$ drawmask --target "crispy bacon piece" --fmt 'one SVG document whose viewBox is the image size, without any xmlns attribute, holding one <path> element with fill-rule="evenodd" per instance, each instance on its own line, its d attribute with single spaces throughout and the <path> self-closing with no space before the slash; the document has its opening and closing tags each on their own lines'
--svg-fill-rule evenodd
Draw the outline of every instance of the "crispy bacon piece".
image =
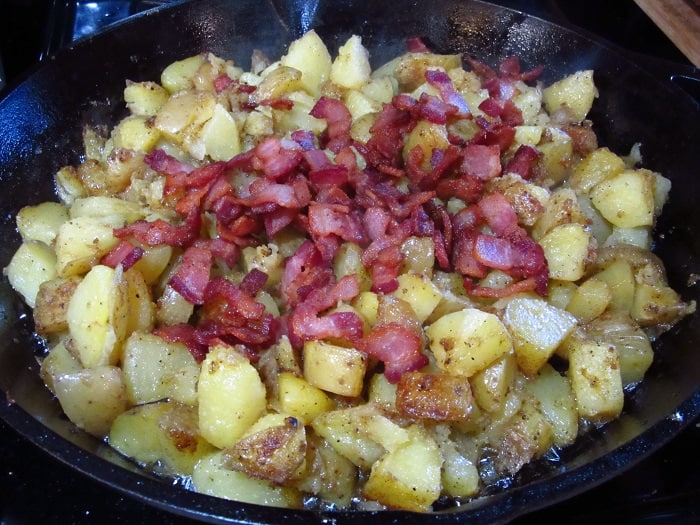
<svg viewBox="0 0 700 525">
<path fill-rule="evenodd" d="M 125 271 L 132 267 L 143 255 L 145 253 L 143 249 L 135 246 L 129 241 L 123 238 L 112 250 L 102 257 L 100 263 L 115 268 L 121 264 L 124 270 Z"/>
<path fill-rule="evenodd" d="M 390 323 L 379 327 L 375 327 L 372 331 L 360 339 L 357 344 L 358 349 L 378 359 L 384 363 L 384 374 L 390 383 L 397 383 L 404 373 L 421 369 L 428 364 L 428 357 L 421 352 L 423 344 L 421 338 L 409 328 L 394 323 Z"/>
<path fill-rule="evenodd" d="M 342 101 L 332 98 L 326 96 L 322 96 L 310 111 L 310 115 L 316 118 L 325 119 L 327 123 L 327 128 L 328 142 L 326 146 L 328 149 L 336 153 L 351 143 L 350 130 L 352 122 L 352 117 L 349 110 Z"/>
<path fill-rule="evenodd" d="M 177 246 L 182 247 L 192 243 L 199 237 L 199 232 L 201 225 L 201 217 L 199 211 L 193 211 L 188 215 L 183 223 L 179 225 L 174 225 L 162 219 L 158 219 L 154 221 L 139 220 L 122 228 L 118 228 L 114 230 L 114 235 L 119 238 L 124 238 L 132 236 L 137 240 L 145 245 L 154 246 L 165 244 L 172 246 Z"/>
<path fill-rule="evenodd" d="M 209 281 L 212 261 L 212 255 L 211 251 L 205 248 L 192 245 L 184 251 L 182 258 L 175 272 L 169 280 L 169 284 L 181 295 L 189 302 L 196 305 L 204 304 L 205 290 Z"/>
</svg>

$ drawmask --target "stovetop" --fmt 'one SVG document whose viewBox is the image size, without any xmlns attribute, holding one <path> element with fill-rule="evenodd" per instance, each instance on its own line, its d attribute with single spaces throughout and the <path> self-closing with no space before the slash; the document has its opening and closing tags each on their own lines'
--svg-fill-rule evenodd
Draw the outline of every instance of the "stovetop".
<svg viewBox="0 0 700 525">
<path fill-rule="evenodd" d="M 0 422 L 0 525 L 19 525 L 39 523 L 74 523 L 187 525 L 195 522 L 134 500 L 83 476 L 48 456 Z M 600 486 L 564 502 L 515 520 L 513 525 L 527 525 L 550 520 L 563 520 L 569 525 L 596 523 L 655 524 L 700 524 L 700 423 L 691 425 L 669 444 L 633 468 Z M 0 90 L 4 78 L 10 85 L 60 47 L 133 14 L 168 3 L 164 0 L 123 1 L 101 0 L 90 2 L 63 0 L 0 0 Z M 684 80 L 685 76 L 700 78 L 697 70 L 631 0 L 513 0 L 494 2 L 596 35 L 627 51 L 633 59 L 665 76 L 678 73 L 676 80 L 692 94 L 698 96 L 698 81 Z"/>
</svg>

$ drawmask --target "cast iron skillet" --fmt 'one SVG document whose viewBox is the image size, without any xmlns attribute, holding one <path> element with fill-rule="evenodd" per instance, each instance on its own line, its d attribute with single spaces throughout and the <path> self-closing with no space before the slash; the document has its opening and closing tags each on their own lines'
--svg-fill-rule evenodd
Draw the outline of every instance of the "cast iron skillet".
<svg viewBox="0 0 700 525">
<path fill-rule="evenodd" d="M 204 0 L 181 3 L 133 18 L 104 33 L 58 54 L 9 91 L 0 103 L 1 267 L 6 266 L 19 243 L 13 218 L 20 207 L 54 198 L 52 176 L 58 167 L 79 162 L 82 126 L 85 122 L 111 124 L 126 114 L 121 95 L 125 80 L 157 80 L 160 69 L 173 61 L 205 50 L 232 59 L 245 68 L 254 47 L 273 57 L 281 56 L 289 42 L 313 26 L 333 53 L 352 33 L 361 35 L 376 66 L 405 51 L 405 38 L 420 35 L 433 50 L 474 56 L 494 65 L 509 55 L 519 55 L 524 69 L 545 65 L 543 80 L 548 83 L 579 69 L 593 68 L 600 93 L 592 113 L 601 144 L 625 155 L 635 142 L 641 142 L 646 167 L 662 172 L 674 182 L 671 200 L 658 227 L 657 251 L 666 262 L 670 282 L 687 300 L 699 298 L 692 276 L 700 274 L 700 254 L 697 174 L 700 137 L 700 106 L 670 82 L 660 82 L 614 51 L 585 36 L 511 10 L 473 0 L 434 0 L 425 6 L 414 0 L 382 2 L 355 0 Z M 80 432 L 67 422 L 39 379 L 34 355 L 43 349 L 32 332 L 31 315 L 4 280 L 0 285 L 0 387 L 8 402 L 0 405 L 0 418 L 41 449 L 85 475 L 126 494 L 173 513 L 215 523 L 418 523 L 507 522 L 518 516 L 580 493 L 627 469 L 670 440 L 700 415 L 700 363 L 696 355 L 700 336 L 700 321 L 696 315 L 686 319 L 656 343 L 657 357 L 643 384 L 630 395 L 622 418 L 577 444 L 557 461 L 541 462 L 525 469 L 510 487 L 470 504 L 425 515 L 396 512 L 314 512 L 277 509 L 222 500 L 194 493 L 148 476 L 114 454 L 103 443 Z"/>
</svg>

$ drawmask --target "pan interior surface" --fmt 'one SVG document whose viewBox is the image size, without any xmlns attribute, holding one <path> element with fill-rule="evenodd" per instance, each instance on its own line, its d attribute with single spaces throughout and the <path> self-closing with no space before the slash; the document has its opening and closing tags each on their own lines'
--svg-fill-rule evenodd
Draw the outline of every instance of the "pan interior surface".
<svg viewBox="0 0 700 525">
<path fill-rule="evenodd" d="M 109 125 L 127 114 L 121 98 L 125 80 L 156 80 L 160 70 L 175 60 L 207 50 L 247 67 L 254 48 L 272 57 L 281 55 L 288 43 L 313 27 L 333 51 L 352 34 L 360 34 L 375 67 L 404 52 L 406 39 L 418 35 L 436 52 L 464 54 L 494 65 L 513 54 L 519 56 L 524 70 L 543 64 L 545 84 L 580 69 L 594 69 L 599 93 L 591 115 L 600 143 L 623 155 L 640 142 L 645 167 L 661 172 L 673 182 L 671 198 L 658 225 L 655 251 L 665 260 L 670 284 L 688 300 L 699 298 L 692 276 L 700 275 L 700 216 L 697 212 L 699 186 L 694 181 L 700 137 L 700 107 L 674 85 L 658 81 L 615 51 L 586 37 L 519 12 L 472 0 L 435 0 L 428 10 L 415 0 L 396 0 L 392 2 L 300 0 L 202 0 L 177 3 L 133 18 L 61 52 L 13 88 L 0 103 L 0 181 L 5 189 L 0 199 L 2 227 L 1 266 L 5 267 L 20 243 L 13 218 L 22 206 L 55 199 L 52 176 L 59 167 L 79 161 L 83 123 Z M 594 486 L 628 468 L 667 442 L 700 415 L 700 367 L 696 355 L 700 342 L 700 322 L 694 313 L 656 341 L 656 358 L 643 383 L 629 395 L 623 416 L 566 451 L 558 461 L 543 461 L 524 469 L 509 489 L 460 507 L 423 515 L 398 512 L 318 512 L 278 509 L 229 502 L 184 490 L 150 476 L 120 458 L 104 444 L 78 431 L 67 421 L 39 378 L 36 357 L 43 349 L 32 328 L 31 314 L 4 279 L 0 287 L 1 304 L 0 386 L 9 402 L 0 406 L 0 417 L 40 448 L 88 476 L 157 507 L 213 523 L 318 523 L 333 520 L 339 523 L 422 522 L 506 522 L 515 517 L 562 500 Z M 154 45 L 143 45 L 144 33 Z"/>
</svg>

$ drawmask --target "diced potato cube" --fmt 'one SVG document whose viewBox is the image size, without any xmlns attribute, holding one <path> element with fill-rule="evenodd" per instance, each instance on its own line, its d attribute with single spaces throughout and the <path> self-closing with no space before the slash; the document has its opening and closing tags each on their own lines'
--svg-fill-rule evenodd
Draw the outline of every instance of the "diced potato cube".
<svg viewBox="0 0 700 525">
<path fill-rule="evenodd" d="M 301 503 L 301 496 L 295 489 L 276 485 L 264 480 L 253 478 L 242 472 L 229 469 L 224 466 L 224 452 L 220 451 L 203 457 L 195 466 L 191 477 L 194 490 L 200 493 L 225 499 L 273 507 L 292 508 L 298 508 Z"/>
<path fill-rule="evenodd" d="M 143 152 L 148 152 L 154 148 L 160 138 L 160 131 L 151 125 L 147 117 L 139 116 L 134 115 L 121 120 L 117 126 L 113 130 L 112 135 L 115 148 L 121 148 Z"/>
<path fill-rule="evenodd" d="M 441 473 L 442 459 L 438 446 L 428 435 L 415 438 L 402 444 L 395 449 L 387 453 L 373 465 L 370 475 L 363 489 L 365 497 L 376 500 L 391 508 L 422 512 L 428 511 L 435 500 L 439 497 L 441 490 Z"/>
<path fill-rule="evenodd" d="M 367 434 L 367 427 L 365 423 L 381 413 L 375 405 L 360 405 L 356 407 L 333 410 L 320 415 L 311 422 L 311 426 L 318 435 L 322 437 L 340 454 L 362 469 L 369 469 L 385 452 L 384 447 Z"/>
<path fill-rule="evenodd" d="M 192 79 L 206 60 L 205 54 L 198 54 L 184 59 L 173 62 L 164 69 L 161 74 L 161 84 L 171 94 L 193 87 Z"/>
<path fill-rule="evenodd" d="M 305 469 L 306 449 L 306 435 L 305 426 L 296 418 L 283 413 L 271 413 L 263 416 L 248 429 L 236 444 L 226 449 L 224 456 L 224 466 L 231 469 L 244 472 L 250 476 L 260 479 L 264 479 L 280 484 L 284 484 L 299 478 Z"/>
<path fill-rule="evenodd" d="M 127 291 L 128 313 L 126 333 L 129 334 L 136 331 L 147 332 L 151 331 L 154 327 L 155 315 L 155 304 L 151 299 L 152 292 L 141 273 L 132 267 L 128 271 L 124 272 L 124 277 L 127 282 Z"/>
<path fill-rule="evenodd" d="M 548 264 L 550 278 L 568 281 L 576 281 L 582 277 L 590 261 L 590 257 L 592 238 L 591 234 L 584 225 L 577 223 L 559 225 L 550 231 L 539 241 Z"/>
<path fill-rule="evenodd" d="M 55 387 L 54 383 L 56 379 L 64 375 L 74 374 L 84 369 L 78 360 L 68 349 L 62 341 L 53 347 L 41 362 L 40 369 L 40 376 L 51 392 L 55 393 Z"/>
<path fill-rule="evenodd" d="M 332 62 L 330 54 L 323 41 L 314 30 L 310 30 L 290 44 L 287 54 L 280 59 L 280 65 L 297 69 L 302 72 L 301 82 L 307 92 L 314 96 L 319 96 L 321 87 L 330 77 Z"/>
<path fill-rule="evenodd" d="M 201 437 L 199 432 L 196 408 L 175 402 L 164 401 L 135 407 L 117 416 L 111 426 L 108 437 L 109 444 L 118 451 L 141 464 L 154 469 L 163 474 L 187 476 L 192 474 L 195 464 L 203 457 L 214 452 L 215 448 Z"/>
<path fill-rule="evenodd" d="M 622 172 L 625 168 L 625 164 L 623 159 L 605 147 L 601 147 L 594 150 L 581 160 L 574 168 L 569 181 L 572 188 L 586 194 L 599 183 Z"/>
<path fill-rule="evenodd" d="M 499 410 L 502 406 L 513 383 L 517 369 L 517 363 L 514 353 L 507 353 L 490 365 L 477 373 L 470 378 L 470 382 L 473 396 L 480 408 L 487 412 L 493 413 Z"/>
<path fill-rule="evenodd" d="M 269 101 L 281 98 L 292 92 L 302 89 L 302 85 L 301 80 L 302 76 L 302 72 L 295 68 L 277 64 L 273 67 L 269 68 L 265 71 L 263 79 L 251 95 L 252 101 L 258 104 L 265 101 Z"/>
<path fill-rule="evenodd" d="M 400 413 L 414 418 L 441 421 L 459 421 L 469 419 L 472 412 L 473 402 L 471 388 L 467 377 L 454 375 L 426 373 L 414 371 L 405 373 L 400 378 L 396 393 L 396 406 Z"/>
<path fill-rule="evenodd" d="M 362 45 L 361 37 L 357 35 L 353 35 L 339 48 L 337 57 L 332 64 L 330 72 L 330 79 L 333 83 L 342 88 L 351 89 L 358 89 L 370 80 L 371 66 L 369 62 L 369 51 Z"/>
<path fill-rule="evenodd" d="M 127 80 L 124 92 L 124 99 L 128 108 L 132 115 L 143 116 L 148 117 L 155 116 L 162 105 L 170 95 L 167 89 L 156 83 L 151 81 L 135 82 Z"/>
<path fill-rule="evenodd" d="M 200 133 L 200 136 L 204 143 L 207 155 L 214 161 L 220 161 L 227 160 L 240 153 L 241 147 L 238 127 L 233 117 L 222 105 L 217 103 L 214 108 L 212 117 L 203 127 Z"/>
<path fill-rule="evenodd" d="M 57 376 L 53 379 L 54 392 L 66 416 L 78 427 L 100 438 L 106 436 L 115 418 L 127 409 L 125 389 L 121 369 L 116 366 L 98 366 L 93 368 L 79 370 L 73 373 L 68 373 Z"/>
<path fill-rule="evenodd" d="M 53 334 L 68 331 L 67 312 L 69 301 L 75 290 L 81 280 L 78 276 L 66 278 L 58 278 L 42 283 L 36 297 L 36 303 L 33 312 L 35 327 L 38 334 L 45 336 L 49 334 Z"/>
<path fill-rule="evenodd" d="M 625 170 L 599 183 L 592 188 L 590 194 L 592 203 L 600 212 L 603 217 L 616 226 L 630 228 L 641 226 L 650 226 L 654 224 L 654 179 L 652 173 L 647 170 Z"/>
<path fill-rule="evenodd" d="M 612 299 L 612 291 L 606 282 L 593 277 L 585 281 L 579 286 L 573 294 L 566 310 L 574 315 L 581 323 L 585 323 L 599 316 L 606 310 Z"/>
<path fill-rule="evenodd" d="M 694 303 L 685 303 L 677 292 L 668 285 L 660 284 L 651 285 L 644 282 L 636 284 L 634 298 L 630 311 L 633 318 L 642 326 L 650 326 L 658 324 L 673 324 L 686 315 L 694 311 L 695 307 Z"/>
<path fill-rule="evenodd" d="M 509 419 L 501 437 L 494 445 L 494 464 L 498 472 L 504 472 L 513 474 L 517 472 L 526 464 L 539 457 L 552 447 L 554 440 L 552 425 L 533 403 L 523 402 L 518 411 Z"/>
<path fill-rule="evenodd" d="M 533 239 L 538 240 L 554 228 L 560 225 L 570 223 L 575 223 L 586 224 L 587 219 L 580 207 L 576 193 L 571 188 L 561 187 L 552 192 L 548 200 L 544 211 L 535 224 L 532 230 L 532 235 Z"/>
<path fill-rule="evenodd" d="M 594 83 L 593 76 L 593 70 L 584 70 L 572 74 L 552 84 L 543 90 L 543 102 L 548 113 L 552 113 L 563 108 L 567 109 L 571 114 L 573 121 L 579 122 L 584 120 L 591 108 L 594 100 L 597 96 L 597 89 Z"/>
<path fill-rule="evenodd" d="M 503 316 L 504 322 L 511 335 L 516 358 L 519 367 L 527 376 L 533 376 L 549 359 L 556 349 L 577 326 L 577 319 L 569 313 L 553 306 L 542 299 L 534 298 L 516 297 L 508 302 Z"/>
<path fill-rule="evenodd" d="M 596 341 L 615 345 L 620 361 L 621 379 L 624 387 L 636 384 L 641 381 L 654 360 L 654 352 L 649 337 L 644 330 L 633 321 L 626 312 L 619 311 L 617 312 L 607 312 L 587 325 L 586 334 Z"/>
<path fill-rule="evenodd" d="M 541 172 L 546 174 L 547 178 L 544 182 L 549 186 L 554 185 L 560 182 L 568 175 L 573 156 L 573 142 L 569 134 L 558 128 L 546 127 L 542 140 L 537 147 L 540 155 L 537 164 Z"/>
<path fill-rule="evenodd" d="M 56 255 L 56 268 L 59 276 L 66 277 L 84 274 L 115 246 L 120 241 L 112 234 L 116 225 L 88 216 L 80 216 L 63 223 L 59 229 L 56 239 L 55 247 Z"/>
<path fill-rule="evenodd" d="M 202 364 L 197 387 L 200 429 L 202 436 L 218 448 L 225 448 L 233 445 L 263 413 L 266 407 L 266 391 L 257 371 L 247 359 L 233 348 L 222 344 L 211 348 Z"/>
<path fill-rule="evenodd" d="M 306 380 L 288 372 L 281 372 L 278 377 L 278 384 L 280 408 L 284 412 L 300 419 L 304 424 L 308 424 L 316 418 L 317 416 L 334 408 L 334 403 L 327 394 L 320 389 L 310 384 Z"/>
<path fill-rule="evenodd" d="M 613 308 L 619 310 L 628 312 L 633 302 L 636 284 L 633 270 L 631 264 L 626 260 L 621 258 L 613 261 L 602 270 L 595 275 L 595 278 L 606 283 L 611 293 L 610 303 Z"/>
<path fill-rule="evenodd" d="M 533 379 L 527 383 L 527 390 L 535 396 L 539 409 L 551 425 L 554 436 L 554 445 L 559 446 L 565 446 L 573 443 L 578 435 L 578 414 L 576 402 L 573 395 L 569 379 L 562 375 L 549 364 L 544 364 Z"/>
<path fill-rule="evenodd" d="M 22 296 L 26 304 L 31 307 L 35 307 L 37 295 L 42 284 L 53 279 L 57 276 L 57 260 L 54 251 L 47 245 L 39 241 L 29 241 L 22 243 L 13 255 L 8 265 L 4 271 L 13 289 Z"/>
<path fill-rule="evenodd" d="M 443 316 L 426 328 L 425 332 L 429 340 L 429 347 L 434 355 L 439 368 L 451 374 L 471 376 L 489 365 L 512 349 L 511 337 L 503 324 L 496 315 L 473 308 L 467 308 Z"/>
<path fill-rule="evenodd" d="M 71 349 L 75 351 L 80 361 L 85 368 L 117 364 L 120 357 L 120 345 L 125 337 L 128 320 L 128 285 L 121 271 L 102 265 L 95 265 L 77 286 L 71 297 L 66 315 L 71 338 Z"/>
<path fill-rule="evenodd" d="M 434 283 L 425 275 L 414 273 L 405 273 L 397 276 L 398 288 L 391 294 L 400 299 L 406 301 L 412 308 L 415 313 L 418 320 L 422 323 L 430 316 L 435 308 L 442 301 L 442 294 Z"/>
<path fill-rule="evenodd" d="M 323 390 L 344 396 L 357 397 L 362 391 L 364 378 L 368 363 L 367 355 L 353 348 L 343 347 L 317 340 L 306 341 L 303 348 L 303 369 L 304 377 L 310 384 Z"/>
<path fill-rule="evenodd" d="M 360 91 L 353 89 L 345 93 L 344 102 L 352 117 L 353 121 L 355 121 L 366 115 L 381 112 L 382 104 L 372 99 Z"/>
<path fill-rule="evenodd" d="M 156 335 L 136 332 L 127 339 L 124 346 L 122 364 L 127 395 L 130 402 L 137 405 L 167 399 L 195 406 L 197 401 L 196 386 L 200 371 L 199 365 L 186 347 L 180 343 L 168 343 Z"/>
<path fill-rule="evenodd" d="M 613 345 L 573 337 L 567 342 L 569 359 L 568 375 L 578 407 L 579 416 L 595 423 L 602 423 L 607 422 L 619 416 L 622 410 L 624 402 L 624 394 L 618 353 Z"/>
<path fill-rule="evenodd" d="M 358 314 L 365 322 L 365 326 L 368 328 L 376 324 L 377 320 L 379 305 L 379 298 L 376 293 L 369 291 L 363 291 L 353 300 L 353 306 Z"/>
<path fill-rule="evenodd" d="M 41 241 L 51 247 L 55 239 L 59 228 L 61 224 L 68 220 L 68 210 L 65 205 L 55 202 L 46 202 L 33 206 L 26 206 L 19 210 L 16 220 L 18 230 L 23 241 Z"/>
</svg>

